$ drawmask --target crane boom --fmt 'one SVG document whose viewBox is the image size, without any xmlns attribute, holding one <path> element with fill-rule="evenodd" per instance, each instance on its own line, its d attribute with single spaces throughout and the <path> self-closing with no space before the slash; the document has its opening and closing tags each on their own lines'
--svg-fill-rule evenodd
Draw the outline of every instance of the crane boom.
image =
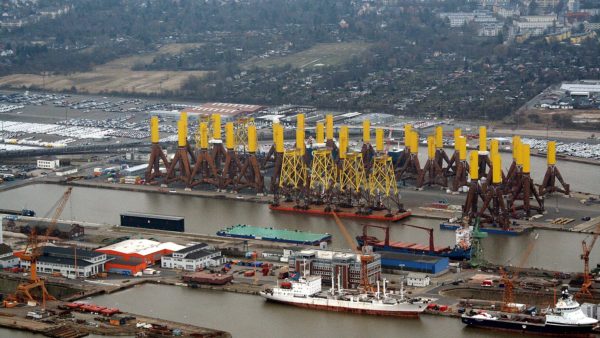
<svg viewBox="0 0 600 338">
<path fill-rule="evenodd" d="M 429 236 L 429 249 L 431 252 L 435 251 L 433 229 L 428 227 L 409 224 L 404 223 L 403 225 L 419 229 L 427 231 Z"/>
<path fill-rule="evenodd" d="M 518 274 L 523 268 L 525 264 L 529 258 L 535 246 L 535 241 L 538 237 L 538 234 L 536 234 L 534 240 L 529 242 L 529 243 L 520 260 L 516 268 L 516 273 Z"/>
<path fill-rule="evenodd" d="M 535 232 L 534 239 L 529 242 L 527 247 L 523 253 L 520 260 L 518 264 L 515 268 L 512 278 L 509 278 L 508 273 L 501 266 L 500 270 L 504 284 L 504 291 L 502 309 L 506 312 L 512 312 L 516 309 L 510 305 L 514 304 L 514 291 L 513 293 L 514 285 L 514 280 L 516 280 L 520 272 L 523 268 L 528 259 L 533 251 L 537 238 L 538 240 L 539 234 Z"/>
<path fill-rule="evenodd" d="M 41 290 L 42 302 L 44 309 L 46 300 L 52 300 L 56 299 L 47 292 L 44 281 L 37 276 L 37 268 L 36 264 L 38 259 L 42 254 L 42 248 L 39 244 L 36 228 L 33 227 L 28 237 L 29 239 L 21 259 L 30 262 L 30 278 L 29 282 L 19 284 L 17 288 L 16 294 L 29 301 L 34 299 L 30 292 L 32 290 L 39 287 Z M 72 187 L 69 187 L 63 194 L 60 199 L 56 208 L 53 216 L 45 231 L 44 241 L 48 242 L 48 237 L 53 231 L 60 215 L 64 209 L 70 196 L 72 191 Z"/>
<path fill-rule="evenodd" d="M 332 212 L 334 219 L 346 241 L 349 246 L 355 253 L 360 254 L 361 254 L 361 251 L 357 249 L 356 245 L 354 245 L 354 242 L 352 238 L 347 229 L 340 219 L 338 215 L 334 212 Z"/>
<path fill-rule="evenodd" d="M 589 247 L 590 252 L 593 248 L 597 240 L 600 233 L 598 232 L 597 231 L 594 235 L 593 239 L 590 245 L 589 246 Z M 600 227 L 600 223 L 599 225 L 598 223 L 597 228 Z"/>
<path fill-rule="evenodd" d="M 363 288 L 367 291 L 372 291 L 372 286 L 369 279 L 368 270 L 368 264 L 374 261 L 373 255 L 366 251 L 366 247 L 364 245 L 361 252 L 354 244 L 354 242 L 346 227 L 339 217 L 335 212 L 332 212 L 335 221 L 346 240 L 348 244 L 357 255 L 359 257 L 361 265 L 360 278 L 360 283 Z"/>
<path fill-rule="evenodd" d="M 58 221 L 58 219 L 62 213 L 70 197 L 72 191 L 72 187 L 69 187 L 63 194 L 54 213 L 48 226 L 47 227 L 45 234 L 45 241 L 47 242 L 49 236 L 55 228 Z"/>
<path fill-rule="evenodd" d="M 594 232 L 593 238 L 590 244 L 588 245 L 585 239 L 582 242 L 582 253 L 580 257 L 584 262 L 583 282 L 580 290 L 576 296 L 580 298 L 587 297 L 592 297 L 590 289 L 592 285 L 592 278 L 590 274 L 589 263 L 589 257 L 590 253 L 594 246 L 600 233 L 598 231 L 600 228 L 600 222 L 595 227 L 596 232 Z"/>
</svg>

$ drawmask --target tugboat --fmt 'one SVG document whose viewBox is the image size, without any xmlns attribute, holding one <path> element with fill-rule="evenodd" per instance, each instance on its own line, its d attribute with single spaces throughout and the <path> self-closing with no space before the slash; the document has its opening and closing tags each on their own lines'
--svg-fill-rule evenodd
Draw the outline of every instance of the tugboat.
<svg viewBox="0 0 600 338">
<path fill-rule="evenodd" d="M 557 302 L 554 308 L 549 308 L 544 311 L 543 315 L 533 315 L 517 314 L 498 312 L 491 312 L 480 310 L 473 310 L 468 313 L 463 314 L 461 318 L 463 323 L 469 326 L 483 328 L 501 330 L 507 330 L 528 333 L 560 336 L 577 337 L 585 337 L 589 336 L 594 328 L 598 324 L 598 320 L 586 316 L 581 309 L 580 304 L 568 293 L 568 287 L 563 287 L 561 293 L 561 297 Z"/>
<path fill-rule="evenodd" d="M 386 292 L 386 282 L 385 278 L 382 284 L 383 292 L 380 292 L 380 284 L 378 280 L 376 292 L 362 292 L 358 290 L 349 290 L 340 288 L 340 275 L 338 274 L 337 291 L 333 279 L 331 290 L 327 291 L 322 290 L 320 276 L 304 276 L 295 281 L 294 280 L 283 282 L 277 287 L 266 289 L 259 294 L 268 300 L 301 307 L 338 312 L 349 312 L 353 313 L 386 316 L 409 317 L 418 317 L 426 308 L 430 300 L 423 298 L 405 298 L 402 285 L 400 295 L 391 295 Z"/>
</svg>

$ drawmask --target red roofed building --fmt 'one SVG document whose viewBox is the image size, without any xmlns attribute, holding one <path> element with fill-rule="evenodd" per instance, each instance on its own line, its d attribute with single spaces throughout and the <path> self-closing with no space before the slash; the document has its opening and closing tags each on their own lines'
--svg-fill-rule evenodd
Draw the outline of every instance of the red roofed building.
<svg viewBox="0 0 600 338">
<path fill-rule="evenodd" d="M 143 271 L 146 267 L 160 261 L 162 256 L 182 249 L 185 247 L 172 242 L 159 243 L 161 242 L 144 239 L 131 239 L 95 250 L 99 252 L 116 257 L 105 265 L 105 270 L 110 273 L 117 273 L 129 275 L 134 275 L 139 272 Z"/>
</svg>

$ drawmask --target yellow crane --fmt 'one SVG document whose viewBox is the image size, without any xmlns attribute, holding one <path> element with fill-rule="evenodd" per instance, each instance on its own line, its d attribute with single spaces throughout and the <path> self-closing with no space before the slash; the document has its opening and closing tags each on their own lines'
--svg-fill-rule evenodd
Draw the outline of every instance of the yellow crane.
<svg viewBox="0 0 600 338">
<path fill-rule="evenodd" d="M 37 276 L 37 261 L 43 252 L 43 246 L 41 244 L 35 227 L 32 228 L 28 237 L 28 243 L 20 259 L 30 262 L 30 276 L 29 281 L 22 283 L 17 286 L 16 295 L 17 298 L 25 301 L 36 301 L 30 292 L 38 287 L 40 290 L 42 301 L 42 307 L 45 308 L 46 300 L 55 300 L 55 297 L 49 294 L 46 288 L 44 280 Z M 59 200 L 53 216 L 47 227 L 42 241 L 47 242 L 50 235 L 54 229 L 58 220 L 68 201 L 72 191 L 72 187 L 69 187 L 63 194 Z"/>
</svg>

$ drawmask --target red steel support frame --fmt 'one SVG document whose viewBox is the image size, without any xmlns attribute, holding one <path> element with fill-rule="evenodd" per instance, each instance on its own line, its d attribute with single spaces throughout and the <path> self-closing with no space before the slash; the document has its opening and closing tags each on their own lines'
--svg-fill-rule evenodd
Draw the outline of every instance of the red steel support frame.
<svg viewBox="0 0 600 338">
<path fill-rule="evenodd" d="M 192 172 L 191 168 L 190 159 L 191 156 L 188 147 L 178 147 L 174 157 L 170 163 L 170 164 L 163 182 L 167 184 L 176 181 L 181 181 L 187 184 L 190 180 L 192 176 Z"/>
<path fill-rule="evenodd" d="M 219 188 L 220 178 L 213 158 L 207 149 L 201 149 L 197 155 L 197 160 L 194 166 L 189 179 L 186 185 L 190 188 L 200 184 L 209 184 Z"/>
<path fill-rule="evenodd" d="M 558 168 L 554 165 L 549 165 L 547 169 L 546 173 L 542 182 L 539 186 L 539 195 L 544 196 L 550 193 L 557 192 L 562 193 L 566 195 L 570 195 L 570 185 L 565 182 Z M 559 187 L 556 182 L 557 178 L 562 186 L 562 188 Z"/>
<path fill-rule="evenodd" d="M 162 162 L 167 170 L 170 166 L 170 163 L 164 154 L 161 146 L 157 143 L 153 143 L 151 146 L 151 150 L 147 168 L 145 172 L 145 179 L 147 183 L 153 182 L 157 178 L 162 176 L 162 173 L 160 171 L 160 162 Z"/>
</svg>

